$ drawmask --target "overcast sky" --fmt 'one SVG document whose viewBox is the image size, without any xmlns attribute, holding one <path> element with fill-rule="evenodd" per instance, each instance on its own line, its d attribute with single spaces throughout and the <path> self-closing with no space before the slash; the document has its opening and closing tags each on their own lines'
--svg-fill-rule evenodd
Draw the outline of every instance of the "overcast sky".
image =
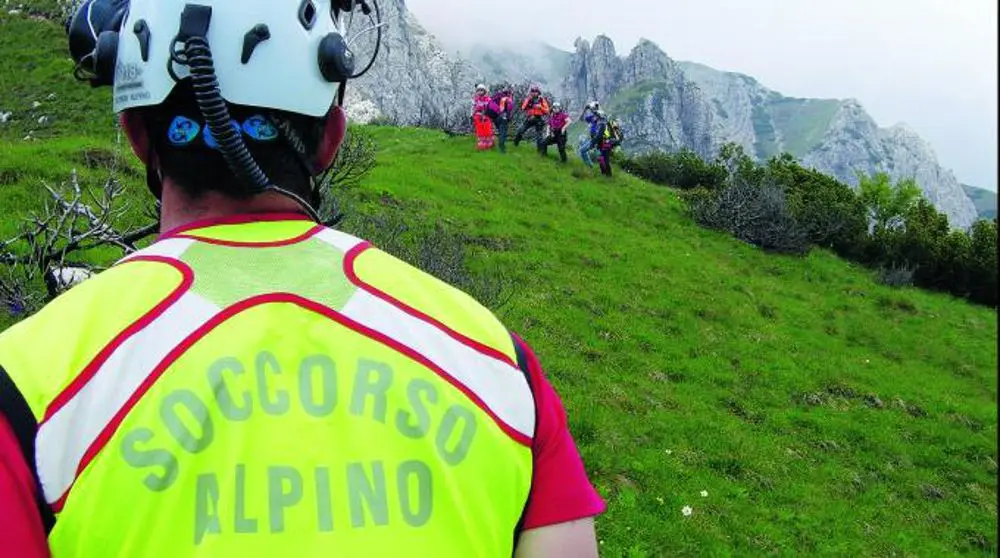
<svg viewBox="0 0 1000 558">
<path fill-rule="evenodd" d="M 471 0 L 405 0 L 406 4 L 428 30 L 451 47 L 478 41 L 539 39 L 570 51 L 577 35 L 592 40 L 599 32 L 610 36 L 620 54 L 626 54 L 641 37 L 655 41 L 671 58 L 699 62 L 719 69 L 750 74 L 766 86 L 790 97 L 857 98 L 883 128 L 904 121 L 931 143 L 942 165 L 953 170 L 961 182 L 997 190 L 997 0 L 682 0 L 502 0 L 498 2 L 475 2 Z"/>
</svg>

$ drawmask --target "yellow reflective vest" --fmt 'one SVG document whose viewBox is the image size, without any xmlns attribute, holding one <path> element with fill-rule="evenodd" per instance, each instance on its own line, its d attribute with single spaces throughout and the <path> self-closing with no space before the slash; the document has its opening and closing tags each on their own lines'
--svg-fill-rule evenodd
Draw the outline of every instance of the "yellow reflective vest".
<svg viewBox="0 0 1000 558">
<path fill-rule="evenodd" d="M 198 227 L 163 239 L 62 295 L 37 314 L 0 335 L 0 361 L 38 422 L 35 470 L 57 521 L 48 539 L 54 556 L 510 556 L 531 483 L 535 408 L 529 382 L 517 364 L 516 348 L 503 324 L 469 296 L 351 236 L 295 218 L 260 216 Z"/>
</svg>

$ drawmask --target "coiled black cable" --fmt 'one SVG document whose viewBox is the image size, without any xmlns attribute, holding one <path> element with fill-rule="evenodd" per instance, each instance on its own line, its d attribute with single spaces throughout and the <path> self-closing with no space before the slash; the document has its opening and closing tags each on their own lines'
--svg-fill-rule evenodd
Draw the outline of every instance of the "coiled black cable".
<svg viewBox="0 0 1000 558">
<path fill-rule="evenodd" d="M 242 138 L 242 133 L 231 126 L 231 118 L 226 104 L 221 95 L 210 47 L 206 38 L 197 36 L 186 39 L 184 50 L 186 62 L 190 69 L 193 91 L 200 110 L 230 169 L 248 186 L 251 194 L 261 193 L 269 188 L 271 182 L 253 158 Z"/>
</svg>

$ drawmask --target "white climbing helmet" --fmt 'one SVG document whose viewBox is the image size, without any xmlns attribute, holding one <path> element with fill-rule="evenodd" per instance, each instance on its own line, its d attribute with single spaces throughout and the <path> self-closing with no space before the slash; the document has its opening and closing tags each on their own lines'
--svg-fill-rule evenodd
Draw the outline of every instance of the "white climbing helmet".
<svg viewBox="0 0 1000 558">
<path fill-rule="evenodd" d="M 478 84 L 476 87 L 476 93 L 481 92 L 486 93 L 488 90 L 485 84 Z"/>
<path fill-rule="evenodd" d="M 586 109 L 589 109 L 595 111 L 600 109 L 600 106 L 598 101 L 594 100 L 589 102 L 586 105 Z"/>
<path fill-rule="evenodd" d="M 370 16 L 371 10 L 367 3 L 356 0 L 208 0 L 115 0 L 85 0 L 71 21 L 70 37 L 72 50 L 77 29 L 77 46 L 88 41 L 95 47 L 84 56 L 74 53 L 79 65 L 99 77 L 103 84 L 112 85 L 114 110 L 118 111 L 163 103 L 178 81 L 192 74 L 191 66 L 183 64 L 185 34 L 204 36 L 208 43 L 221 97 L 230 103 L 281 110 L 316 117 L 324 116 L 336 100 L 341 84 L 352 78 L 367 60 L 360 61 L 357 68 L 345 34 L 346 16 L 359 6 Z"/>
<path fill-rule="evenodd" d="M 559 102 L 554 102 L 552 105 L 552 111 L 555 112 L 561 112 L 563 108 L 561 103 Z"/>
</svg>

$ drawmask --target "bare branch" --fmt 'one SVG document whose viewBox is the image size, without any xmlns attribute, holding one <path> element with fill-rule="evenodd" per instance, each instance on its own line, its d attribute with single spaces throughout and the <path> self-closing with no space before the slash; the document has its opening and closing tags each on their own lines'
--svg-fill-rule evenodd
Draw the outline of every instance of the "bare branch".
<svg viewBox="0 0 1000 558">
<path fill-rule="evenodd" d="M 75 262 L 67 263 L 72 254 L 83 253 L 96 247 L 109 246 L 116 248 L 126 255 L 137 250 L 136 243 L 156 232 L 158 225 L 156 221 L 122 232 L 116 224 L 126 213 L 128 206 L 120 201 L 126 188 L 111 175 L 97 188 L 85 188 L 74 171 L 67 181 L 58 188 L 42 183 L 49 195 L 39 210 L 29 213 L 22 224 L 20 233 L 0 243 L 0 308 L 13 314 L 30 313 L 64 290 L 88 277 L 101 267 Z"/>
</svg>

